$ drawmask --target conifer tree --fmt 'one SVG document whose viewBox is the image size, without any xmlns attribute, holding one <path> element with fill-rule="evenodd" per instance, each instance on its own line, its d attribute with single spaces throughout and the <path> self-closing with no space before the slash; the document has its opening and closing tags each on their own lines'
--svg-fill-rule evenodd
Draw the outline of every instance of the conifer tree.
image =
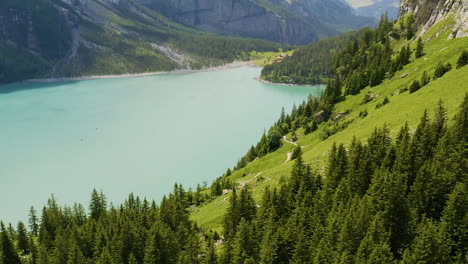
<svg viewBox="0 0 468 264">
<path fill-rule="evenodd" d="M 432 220 L 426 218 L 418 225 L 417 235 L 412 244 L 411 248 L 409 249 L 409 253 L 404 254 L 403 261 L 405 263 L 448 263 L 449 259 L 449 248 L 446 240 L 445 242 L 442 237 L 438 227 Z"/>
<path fill-rule="evenodd" d="M 225 240 L 229 240 L 230 239 L 235 235 L 237 226 L 240 220 L 240 215 L 238 201 L 237 195 L 235 189 L 233 189 L 232 194 L 229 201 L 229 206 L 225 216 L 223 225 L 224 235 Z"/>
<path fill-rule="evenodd" d="M 463 50 L 460 56 L 457 61 L 457 69 L 458 69 L 468 64 L 468 52 L 467 50 Z"/>
<path fill-rule="evenodd" d="M 211 236 L 208 240 L 208 249 L 206 257 L 206 264 L 217 264 L 218 262 L 218 258 L 215 247 L 214 243 L 216 242 L 214 240 Z"/>
<path fill-rule="evenodd" d="M 0 251 L 3 259 L 1 260 L 6 264 L 21 264 L 20 259 L 18 255 L 14 246 L 14 244 L 9 235 L 7 231 L 3 222 L 0 222 Z"/>
<path fill-rule="evenodd" d="M 420 85 L 419 81 L 415 80 L 415 82 L 414 80 L 409 89 L 410 94 L 411 93 L 413 93 L 417 91 L 421 88 L 421 83 Z"/>
<path fill-rule="evenodd" d="M 418 38 L 417 43 L 417 44 L 415 52 L 415 57 L 418 58 L 422 57 L 424 54 L 424 45 L 421 38 Z"/>
<path fill-rule="evenodd" d="M 389 246 L 388 242 L 389 238 L 389 232 L 385 229 L 384 216 L 380 214 L 377 214 L 371 224 L 365 236 L 362 240 L 359 247 L 358 251 L 356 255 L 356 263 L 371 264 L 386 263 L 390 263 L 394 262 L 394 258 Z"/>
<path fill-rule="evenodd" d="M 139 263 L 137 259 L 133 253 L 131 253 L 129 257 L 128 264 L 137 264 Z"/>
<path fill-rule="evenodd" d="M 106 247 L 105 247 L 99 257 L 96 262 L 96 264 L 113 264 L 114 262 L 112 258 L 111 254 L 108 248 Z M 154 264 L 158 262 L 147 262 Z M 146 262 L 144 263 L 146 264 Z"/>
<path fill-rule="evenodd" d="M 148 235 L 148 242 L 147 240 L 144 256 L 144 264 L 174 263 L 177 261 L 179 253 L 180 246 L 177 242 L 177 239 L 170 228 L 165 224 L 161 222 L 156 222 L 151 229 Z"/>
<path fill-rule="evenodd" d="M 449 243 L 450 247 L 450 256 L 457 256 L 461 257 L 466 256 L 468 248 L 468 189 L 466 183 L 458 183 L 454 188 L 447 201 L 447 205 L 444 209 L 441 220 L 442 243 Z"/>
<path fill-rule="evenodd" d="M 31 206 L 29 214 L 29 227 L 33 236 L 37 236 L 38 234 L 38 229 L 39 227 L 37 222 L 38 220 L 36 214 L 36 210 Z"/>
<path fill-rule="evenodd" d="M 29 243 L 27 235 L 27 231 L 25 226 L 23 222 L 19 221 L 17 229 L 17 239 L 16 237 L 17 245 L 18 249 L 22 251 L 24 253 L 22 254 L 27 254 L 30 252 L 29 247 Z"/>
<path fill-rule="evenodd" d="M 99 193 L 95 190 L 97 189 L 93 189 L 91 196 L 91 200 L 89 208 L 90 208 L 90 216 L 91 218 L 96 220 L 100 218 L 105 212 L 107 206 L 106 199 L 104 195 L 105 194 Z"/>
<path fill-rule="evenodd" d="M 233 254 L 234 256 L 232 260 L 232 264 L 241 264 L 245 263 L 248 259 L 257 260 L 258 250 L 257 239 L 253 229 L 253 225 L 249 224 L 243 217 L 239 224 L 237 232 L 235 237 L 233 241 Z"/>
<path fill-rule="evenodd" d="M 426 85 L 430 82 L 430 78 L 427 72 L 428 71 L 424 71 L 422 76 L 421 79 L 421 86 L 425 86 Z"/>
<path fill-rule="evenodd" d="M 82 253 L 78 245 L 77 246 L 75 241 L 72 241 L 70 247 L 69 245 L 68 254 L 68 261 L 65 263 L 70 264 L 86 264 L 87 262 Z"/>
<path fill-rule="evenodd" d="M 413 15 L 410 14 L 410 15 L 406 17 L 405 24 L 404 23 L 406 34 L 407 40 L 411 39 L 414 35 L 413 30 L 414 19 Z"/>
</svg>

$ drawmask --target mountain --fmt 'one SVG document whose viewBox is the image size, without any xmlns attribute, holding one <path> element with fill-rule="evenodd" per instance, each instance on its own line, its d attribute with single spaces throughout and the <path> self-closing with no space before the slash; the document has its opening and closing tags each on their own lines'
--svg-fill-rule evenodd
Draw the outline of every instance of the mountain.
<svg viewBox="0 0 468 264">
<path fill-rule="evenodd" d="M 0 75 L 0 83 L 42 77 L 67 77 L 93 75 L 118 74 L 163 71 L 184 68 L 202 68 L 231 62 L 236 59 L 244 59 L 251 50 L 275 51 L 282 46 L 268 41 L 218 36 L 178 24 L 157 13 L 131 0 L 6 0 L 0 2 Z"/>
<path fill-rule="evenodd" d="M 346 31 L 360 28 L 375 23 L 372 19 L 356 16 L 349 7 L 338 0 L 296 0 L 292 1 L 282 0 L 220 0 L 216 1 L 204 0 L 137 0 L 142 4 L 153 10 L 161 13 L 173 20 L 183 24 L 216 33 L 258 38 L 289 44 L 305 44 Z"/>
<path fill-rule="evenodd" d="M 338 1 L 304 0 L 291 1 L 275 0 L 224 0 L 214 1 L 192 0 L 44 0 L 4 0 L 0 4 L 0 83 L 35 78 L 135 73 L 206 67 L 223 64 L 238 59 L 248 59 L 248 53 L 253 50 L 262 51 L 274 51 L 285 46 L 258 39 L 268 40 L 285 44 L 304 44 L 371 24 L 372 20 L 355 16 L 347 6 Z"/>
<path fill-rule="evenodd" d="M 364 16 L 379 18 L 386 13 L 388 14 L 389 18 L 394 19 L 398 18 L 399 10 L 399 1 L 391 0 L 369 0 L 365 1 L 357 0 L 344 0 L 354 8 L 357 15 Z"/>
<path fill-rule="evenodd" d="M 164 263 L 202 264 L 273 263 L 356 263 L 444 263 L 451 264 L 468 263 L 468 66 L 467 10 L 465 2 L 446 0 L 402 0 L 402 18 L 396 22 L 383 18 L 376 29 L 366 29 L 356 34 L 337 39 L 348 43 L 333 45 L 338 51 L 326 53 L 333 62 L 332 75 L 322 97 L 311 97 L 288 113 L 282 112 L 277 121 L 246 154 L 233 169 L 229 169 L 211 185 L 187 190 L 180 184 L 175 184 L 174 191 L 157 203 L 131 194 L 123 204 L 108 206 L 106 196 L 93 189 L 88 212 L 83 205 L 59 206 L 53 195 L 38 215 L 34 207 L 30 209 L 29 231 L 23 223 L 18 223 L 17 228 L 0 222 L 0 263 L 81 263 L 149 264 Z M 309 56 L 330 44 L 324 43 L 300 52 L 295 56 Z"/>
<path fill-rule="evenodd" d="M 426 1 L 422 4 L 415 0 L 403 0 L 400 5 L 402 16 L 412 16 L 414 21 L 414 28 L 421 28 L 419 35 L 422 35 L 432 28 L 436 24 L 442 21 L 446 21 L 448 16 L 453 15 L 453 20 L 455 21 L 455 25 L 451 28 L 452 32 L 449 38 L 459 38 L 468 36 L 468 1 L 448 0 L 434 0 Z"/>
<path fill-rule="evenodd" d="M 369 84 L 373 70 L 379 66 L 369 55 L 376 52 L 362 52 L 356 53 L 355 49 L 357 41 L 356 35 L 348 34 L 350 38 L 354 38 L 353 42 L 346 47 L 343 43 L 339 41 L 342 37 L 334 39 L 324 40 L 298 48 L 293 55 L 283 60 L 279 63 L 275 63 L 265 66 L 262 72 L 262 78 L 268 81 L 297 84 L 313 84 L 324 83 L 324 79 L 328 78 L 332 72 L 339 72 L 341 65 L 353 64 L 368 67 L 364 81 L 360 86 Z M 411 0 L 401 1 L 401 6 L 402 16 L 396 26 L 391 29 L 389 38 L 395 42 L 401 38 L 412 39 L 414 34 L 418 34 L 416 37 L 422 36 L 436 25 L 444 21 L 448 26 L 442 30 L 451 32 L 449 38 L 459 38 L 468 36 L 468 3 L 465 1 L 440 0 L 428 1 L 423 4 L 417 1 Z M 354 75 L 345 72 L 341 77 L 345 84 L 356 81 Z M 384 18 L 378 28 L 378 32 L 389 30 L 384 26 L 390 22 Z M 390 69 L 392 62 L 395 67 L 395 61 L 388 63 L 386 74 L 390 75 L 394 74 L 395 69 Z M 373 35 L 366 28 L 359 34 Z M 345 48 L 352 54 L 339 51 Z M 355 55 L 354 62 L 348 59 Z M 341 54 L 333 59 L 335 53 Z M 377 44 L 375 49 L 380 49 Z M 325 46 L 328 50 L 324 51 Z"/>
</svg>

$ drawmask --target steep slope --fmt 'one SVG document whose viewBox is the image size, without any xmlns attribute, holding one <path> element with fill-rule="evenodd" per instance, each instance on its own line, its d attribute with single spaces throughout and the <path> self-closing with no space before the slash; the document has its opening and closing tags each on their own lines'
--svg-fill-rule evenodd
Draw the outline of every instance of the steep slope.
<svg viewBox="0 0 468 264">
<path fill-rule="evenodd" d="M 284 0 L 241 0 L 237 1 L 227 0 L 212 1 L 204 0 L 137 0 L 144 5 L 163 14 L 177 22 L 205 30 L 221 34 L 227 34 L 265 39 L 277 42 L 292 44 L 305 44 L 326 37 L 338 34 L 338 32 L 348 31 L 372 24 L 375 22 L 371 19 L 355 16 L 349 7 L 339 1 L 303 0 L 288 1 Z"/>
<path fill-rule="evenodd" d="M 356 84 L 357 79 L 362 79 L 361 76 L 348 76 L 348 72 L 342 73 L 341 79 L 347 83 L 352 82 L 361 87 L 370 81 L 373 70 L 385 65 L 372 60 L 370 55 L 386 51 L 377 51 L 382 48 L 377 45 L 372 53 L 363 53 L 362 56 L 354 57 L 355 61 L 348 60 L 350 56 L 352 57 L 354 47 L 357 43 L 350 43 L 346 47 L 346 51 L 342 52 L 340 57 L 336 57 L 333 62 L 333 56 L 330 51 L 341 52 L 343 45 L 336 47 L 339 49 L 332 48 L 325 57 L 326 52 L 321 51 L 315 47 L 325 44 L 327 40 L 310 44 L 306 46 L 298 48 L 292 55 L 279 63 L 275 63 L 266 66 L 262 72 L 261 78 L 268 81 L 292 84 L 311 84 L 324 83 L 323 77 L 329 76 L 331 72 L 339 72 L 341 67 L 350 64 L 360 67 L 369 67 L 362 84 Z M 449 24 L 443 30 L 452 30 L 448 38 L 460 38 L 468 35 L 468 5 L 466 1 L 433 1 L 428 1 L 418 5 L 416 1 L 403 1 L 401 5 L 402 16 L 390 33 L 389 37 L 395 44 L 401 37 L 409 38 L 422 36 L 437 23 L 441 21 L 454 21 L 455 25 Z M 379 26 L 379 31 L 386 30 L 385 24 L 391 23 L 385 16 Z M 394 73 L 395 69 L 382 72 L 380 78 L 384 77 L 386 73 L 390 75 Z M 374 35 L 367 29 L 363 29 L 360 34 Z M 333 67 L 325 68 L 319 66 L 334 65 Z M 391 52 L 387 54 L 388 59 L 392 56 Z M 398 50 L 396 49 L 392 52 L 395 54 Z M 393 68 L 399 66 L 394 63 Z M 402 49 L 399 45 L 397 49 Z"/>
<path fill-rule="evenodd" d="M 38 77 L 60 77 L 164 71 L 181 68 L 196 68 L 207 67 L 245 58 L 245 54 L 253 50 L 277 50 L 280 45 L 261 40 L 251 40 L 228 37 L 221 37 L 182 26 L 130 0 L 9 0 L 0 2 L 0 54 L 2 58 L 0 62 L 0 83 Z"/>
<path fill-rule="evenodd" d="M 449 16 L 453 16 L 456 23 L 452 30 L 452 32 L 448 38 L 456 38 L 468 36 L 468 2 L 461 0 L 431 0 L 422 2 L 417 0 L 403 0 L 400 5 L 402 16 L 411 16 L 414 20 L 414 28 L 421 28 L 420 35 L 424 34 L 426 32 L 434 25 L 445 19 Z"/>
<path fill-rule="evenodd" d="M 388 14 L 389 18 L 394 19 L 398 18 L 399 12 L 399 5 L 398 7 L 399 2 L 394 0 L 381 0 L 379 1 L 375 1 L 375 3 L 371 5 L 356 8 L 356 12 L 358 15 L 365 16 L 370 16 L 375 17 L 377 18 L 386 13 Z"/>
<path fill-rule="evenodd" d="M 350 144 L 355 136 L 361 140 L 370 137 L 376 127 L 385 127 L 389 130 L 392 137 L 396 136 L 400 127 L 407 122 L 411 130 L 415 129 L 424 110 L 429 110 L 430 115 L 439 100 L 443 101 L 449 118 L 453 117 L 468 90 L 468 66 L 451 70 L 442 77 L 434 80 L 416 92 L 409 93 L 408 88 L 415 81 L 419 81 L 426 71 L 431 77 L 435 71 L 435 67 L 439 62 L 450 63 L 455 66 L 461 53 L 468 45 L 468 38 L 449 39 L 458 23 L 453 20 L 453 16 L 449 15 L 432 26 L 421 36 L 425 45 L 425 55 L 419 58 L 411 57 L 411 62 L 396 72 L 393 76 L 377 86 L 364 88 L 359 94 L 346 96 L 345 100 L 336 104 L 330 116 L 333 117 L 330 121 L 319 125 L 318 129 L 306 135 L 303 127 L 287 135 L 288 138 L 298 136 L 297 145 L 302 146 L 303 157 L 306 163 L 310 163 L 312 167 L 320 172 L 325 171 L 325 164 L 330 150 L 334 142 L 339 143 Z M 284 140 L 282 146 L 276 151 L 249 163 L 244 167 L 232 173 L 228 178 L 232 180 L 236 186 L 248 184 L 251 188 L 256 201 L 260 201 L 263 191 L 268 186 L 272 187 L 282 182 L 292 169 L 293 163 L 288 161 L 288 157 L 296 147 Z M 192 218 L 205 227 L 221 231 L 222 218 L 228 205 L 226 197 L 220 197 L 205 205 L 194 209 Z M 416 39 L 394 41 L 392 45 L 396 48 L 409 44 L 413 50 L 416 46 Z"/>
</svg>

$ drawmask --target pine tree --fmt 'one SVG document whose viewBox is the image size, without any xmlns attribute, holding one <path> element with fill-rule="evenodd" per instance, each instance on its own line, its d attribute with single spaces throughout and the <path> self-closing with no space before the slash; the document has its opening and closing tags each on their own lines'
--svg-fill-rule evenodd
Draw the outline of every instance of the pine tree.
<svg viewBox="0 0 468 264">
<path fill-rule="evenodd" d="M 420 81 L 414 80 L 409 89 L 410 93 L 414 93 L 415 92 L 421 88 L 421 86 L 419 82 Z"/>
<path fill-rule="evenodd" d="M 422 57 L 424 54 L 424 45 L 421 38 L 418 38 L 417 42 L 417 46 L 415 52 L 415 57 L 418 58 Z"/>
<path fill-rule="evenodd" d="M 36 214 L 36 210 L 31 206 L 29 214 L 29 227 L 31 231 L 33 236 L 37 236 L 38 235 L 38 231 L 39 225 L 38 227 L 37 220 L 38 220 Z"/>
<path fill-rule="evenodd" d="M 104 248 L 97 261 L 96 260 L 96 264 L 113 264 L 114 262 L 112 258 L 111 254 L 108 248 Z M 158 262 L 149 262 L 147 263 L 155 264 Z M 146 264 L 146 262 L 144 263 Z"/>
<path fill-rule="evenodd" d="M 206 258 L 206 264 L 217 264 L 218 262 L 218 258 L 215 247 L 215 241 L 211 236 L 208 240 L 208 250 Z"/>
<path fill-rule="evenodd" d="M 153 226 L 150 231 L 146 245 L 144 256 L 144 264 L 174 263 L 177 261 L 179 253 L 180 247 L 177 241 L 176 237 L 171 230 L 167 225 L 163 223 L 158 221 Z"/>
<path fill-rule="evenodd" d="M 422 76 L 421 79 L 421 86 L 425 86 L 426 85 L 430 82 L 430 78 L 427 72 L 428 71 L 424 71 Z"/>
<path fill-rule="evenodd" d="M 255 234 L 252 225 L 242 218 L 239 224 L 237 232 L 235 237 L 233 241 L 233 254 L 234 256 L 232 262 L 234 264 L 241 264 L 245 263 L 249 259 L 257 259 L 258 251 L 258 246 L 256 240 Z"/>
<path fill-rule="evenodd" d="M 296 264 L 301 264 L 310 263 L 311 252 L 310 251 L 310 245 L 308 239 L 302 227 L 299 232 L 298 237 L 293 250 L 292 260 L 291 263 Z"/>
<path fill-rule="evenodd" d="M 129 257 L 128 264 L 137 264 L 139 263 L 137 259 L 133 253 L 131 253 Z"/>
<path fill-rule="evenodd" d="M 240 217 L 239 207 L 238 202 L 237 194 L 235 189 L 233 189 L 232 194 L 229 201 L 229 206 L 226 214 L 224 218 L 223 231 L 224 229 L 224 239 L 227 240 L 231 239 L 234 235 L 235 235 L 237 226 L 241 218 Z"/>
<path fill-rule="evenodd" d="M 3 262 L 7 264 L 21 264 L 20 259 L 18 255 L 14 246 L 14 244 L 9 235 L 7 231 L 3 222 L 0 222 L 0 250 L 1 254 L 3 257 Z"/>
<path fill-rule="evenodd" d="M 451 249 L 450 255 L 455 256 L 466 256 L 468 248 L 468 189 L 466 183 L 458 183 L 454 188 L 448 199 L 446 207 L 444 209 L 441 220 L 442 243 L 446 243 L 449 242 Z"/>
<path fill-rule="evenodd" d="M 389 233 L 385 227 L 385 216 L 381 214 L 377 214 L 371 224 L 360 244 L 358 251 L 356 255 L 356 263 L 370 264 L 387 263 L 392 263 L 394 260 L 392 253 L 388 244 L 389 237 Z"/>
<path fill-rule="evenodd" d="M 199 237 L 195 234 L 191 233 L 187 239 L 187 244 L 185 250 L 181 252 L 177 263 L 180 264 L 199 264 L 201 263 L 199 258 L 198 255 L 200 251 L 200 241 Z"/>
<path fill-rule="evenodd" d="M 27 254 L 30 252 L 29 248 L 29 244 L 27 235 L 27 231 L 25 226 L 23 222 L 19 221 L 17 229 L 17 239 L 16 237 L 18 249 L 22 251 L 24 253 L 22 254 Z"/>
<path fill-rule="evenodd" d="M 458 69 L 468 64 L 468 52 L 467 50 L 463 50 L 460 56 L 457 61 L 457 69 Z"/>
<path fill-rule="evenodd" d="M 91 195 L 91 200 L 89 208 L 90 210 L 90 217 L 93 219 L 98 220 L 105 213 L 107 205 L 105 196 L 104 196 L 103 192 L 99 193 L 94 188 Z"/>
<path fill-rule="evenodd" d="M 78 245 L 76 245 L 76 241 L 72 241 L 68 251 L 68 261 L 65 263 L 70 264 L 86 264 L 87 262 L 80 249 Z"/>
<path fill-rule="evenodd" d="M 405 24 L 404 23 L 406 34 L 407 40 L 409 40 L 414 36 L 413 29 L 414 19 L 413 15 L 410 15 L 406 17 Z"/>
<path fill-rule="evenodd" d="M 418 225 L 417 235 L 412 244 L 408 254 L 404 254 L 403 259 L 404 263 L 448 263 L 449 259 L 449 248 L 447 242 L 448 241 L 444 241 L 436 224 L 431 220 L 426 218 Z"/>
</svg>

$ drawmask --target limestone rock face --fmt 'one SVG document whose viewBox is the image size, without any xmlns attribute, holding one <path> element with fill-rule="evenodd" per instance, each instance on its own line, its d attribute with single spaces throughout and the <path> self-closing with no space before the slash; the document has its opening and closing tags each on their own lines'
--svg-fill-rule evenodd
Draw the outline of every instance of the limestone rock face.
<svg viewBox="0 0 468 264">
<path fill-rule="evenodd" d="M 260 4 L 256 1 L 248 0 L 159 0 L 150 1 L 144 0 L 138 0 L 143 4 L 148 6 L 153 9 L 162 13 L 171 19 L 183 24 L 216 33 L 258 38 L 279 42 L 291 44 L 303 44 L 318 40 L 318 35 L 309 22 L 299 16 L 295 17 L 293 12 L 290 12 L 276 4 L 272 4 L 271 7 Z"/>
<path fill-rule="evenodd" d="M 456 22 L 452 32 L 449 38 L 453 38 L 468 37 L 468 1 L 462 0 L 432 0 L 428 1 L 406 0 L 402 0 L 400 4 L 400 12 L 402 15 L 410 13 L 414 15 L 415 21 L 415 26 L 422 27 L 421 35 L 428 31 L 432 26 L 451 15 L 453 15 Z"/>
</svg>

